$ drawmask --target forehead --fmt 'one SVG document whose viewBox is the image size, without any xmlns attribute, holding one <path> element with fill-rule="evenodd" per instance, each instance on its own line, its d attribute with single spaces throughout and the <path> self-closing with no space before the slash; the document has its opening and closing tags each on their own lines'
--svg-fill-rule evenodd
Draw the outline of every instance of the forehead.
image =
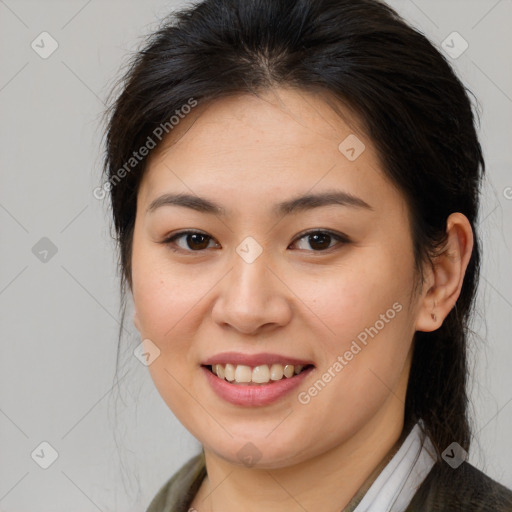
<svg viewBox="0 0 512 512">
<path fill-rule="evenodd" d="M 139 199 L 148 204 L 159 193 L 175 191 L 211 196 L 221 194 L 227 200 L 261 201 L 273 194 L 285 198 L 312 190 L 319 191 L 323 188 L 343 188 L 354 195 L 371 197 L 377 194 L 394 193 L 382 171 L 378 155 L 370 139 L 361 131 L 360 124 L 352 111 L 341 104 L 335 111 L 322 94 L 291 89 L 276 89 L 258 96 L 249 94 L 226 97 L 197 106 L 177 124 L 150 156 L 139 192 Z"/>
<path fill-rule="evenodd" d="M 264 143 L 267 150 L 279 146 L 281 152 L 286 146 L 297 147 L 303 145 L 317 144 L 321 141 L 337 146 L 348 134 L 356 134 L 361 139 L 366 138 L 361 129 L 361 122 L 351 108 L 335 100 L 329 92 L 309 91 L 284 87 L 264 91 L 258 94 L 240 94 L 215 99 L 197 106 L 174 126 L 153 154 L 160 155 L 173 147 L 177 149 L 184 145 L 190 145 L 197 141 L 213 149 L 223 142 L 222 148 L 233 153 L 238 149 L 249 149 L 257 143 Z"/>
</svg>

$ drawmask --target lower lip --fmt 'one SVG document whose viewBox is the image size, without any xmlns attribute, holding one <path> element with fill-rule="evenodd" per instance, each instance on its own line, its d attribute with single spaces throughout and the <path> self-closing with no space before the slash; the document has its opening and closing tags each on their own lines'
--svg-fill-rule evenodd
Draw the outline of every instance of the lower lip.
<svg viewBox="0 0 512 512">
<path fill-rule="evenodd" d="M 298 387 L 314 368 L 313 366 L 290 378 L 284 378 L 278 381 L 273 381 L 267 384 L 258 384 L 254 385 L 248 384 L 233 384 L 216 376 L 206 367 L 202 366 L 201 368 L 214 392 L 221 398 L 234 405 L 250 407 L 263 406 L 273 403 L 291 392 Z"/>
</svg>

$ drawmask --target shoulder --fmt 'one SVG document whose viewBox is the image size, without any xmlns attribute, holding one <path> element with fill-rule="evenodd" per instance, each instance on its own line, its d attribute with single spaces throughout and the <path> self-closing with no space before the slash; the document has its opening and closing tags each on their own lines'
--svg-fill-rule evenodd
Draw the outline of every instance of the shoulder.
<svg viewBox="0 0 512 512">
<path fill-rule="evenodd" d="M 202 451 L 200 454 L 189 459 L 160 489 L 145 512 L 186 512 L 189 504 L 195 495 L 206 473 L 204 458 L 204 454 Z"/>
<path fill-rule="evenodd" d="M 436 463 L 420 487 L 407 508 L 407 512 L 512 512 L 512 491 L 489 477 L 477 468 L 466 462 L 454 469 L 442 461 Z"/>
</svg>

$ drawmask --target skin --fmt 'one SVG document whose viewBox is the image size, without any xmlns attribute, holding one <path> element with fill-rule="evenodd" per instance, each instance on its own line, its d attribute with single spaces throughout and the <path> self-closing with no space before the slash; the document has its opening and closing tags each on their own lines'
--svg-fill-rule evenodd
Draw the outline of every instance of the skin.
<svg viewBox="0 0 512 512">
<path fill-rule="evenodd" d="M 342 105 L 343 119 L 316 93 L 280 88 L 259 94 L 234 96 L 196 107 L 152 153 L 138 192 L 132 256 L 132 290 L 135 309 L 134 322 L 143 339 L 150 339 L 161 351 L 149 368 L 156 387 L 169 408 L 204 447 L 208 474 L 192 504 L 197 511 L 342 510 L 379 464 L 388 459 L 402 432 L 413 335 L 417 331 L 437 330 L 458 298 L 473 245 L 471 226 L 465 216 L 456 212 L 448 218 L 446 251 L 425 269 L 425 284 L 414 294 L 415 272 L 408 210 L 403 196 L 386 178 L 371 140 L 358 127 L 357 117 Z M 271 405 L 250 408 L 233 405 L 216 396 L 199 368 L 204 359 L 225 351 L 280 353 L 315 362 L 315 369 L 298 389 Z M 309 389 L 365 329 L 375 324 L 396 302 L 403 307 L 307 405 L 298 402 L 298 393 Z M 272 204 L 309 192 L 316 193 L 330 189 L 344 190 L 364 200 L 372 209 L 336 205 L 324 206 L 284 216 L 272 215 Z M 167 205 L 148 213 L 147 208 L 154 199 L 167 193 L 187 192 L 216 201 L 231 212 L 225 217 L 199 212 L 184 207 Z M 188 229 L 198 230 L 211 237 L 199 252 L 182 237 L 174 242 L 175 252 L 162 242 L 169 234 Z M 349 134 L 355 134 L 366 146 L 356 161 L 349 161 L 337 147 Z M 250 265 L 235 250 L 248 236 L 254 237 L 264 252 Z M 339 232 L 350 238 L 349 244 L 328 238 L 323 249 L 302 232 L 306 230 Z M 249 441 L 257 447 L 261 458 L 251 467 L 244 466 L 236 453 Z"/>
</svg>

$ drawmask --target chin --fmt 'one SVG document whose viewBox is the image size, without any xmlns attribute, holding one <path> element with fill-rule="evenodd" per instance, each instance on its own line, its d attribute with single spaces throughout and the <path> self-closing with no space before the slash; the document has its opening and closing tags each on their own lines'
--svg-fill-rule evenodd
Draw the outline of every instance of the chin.
<svg viewBox="0 0 512 512">
<path fill-rule="evenodd" d="M 221 444 L 212 440 L 211 443 L 203 443 L 206 451 L 212 452 L 215 456 L 220 458 L 231 464 L 258 469 L 274 469 L 286 467 L 303 462 L 309 457 L 303 450 L 303 442 L 298 436 L 295 440 L 291 437 L 284 439 L 277 434 L 268 436 L 268 433 L 263 434 L 259 431 L 252 437 L 247 434 L 240 436 L 235 435 Z"/>
</svg>

